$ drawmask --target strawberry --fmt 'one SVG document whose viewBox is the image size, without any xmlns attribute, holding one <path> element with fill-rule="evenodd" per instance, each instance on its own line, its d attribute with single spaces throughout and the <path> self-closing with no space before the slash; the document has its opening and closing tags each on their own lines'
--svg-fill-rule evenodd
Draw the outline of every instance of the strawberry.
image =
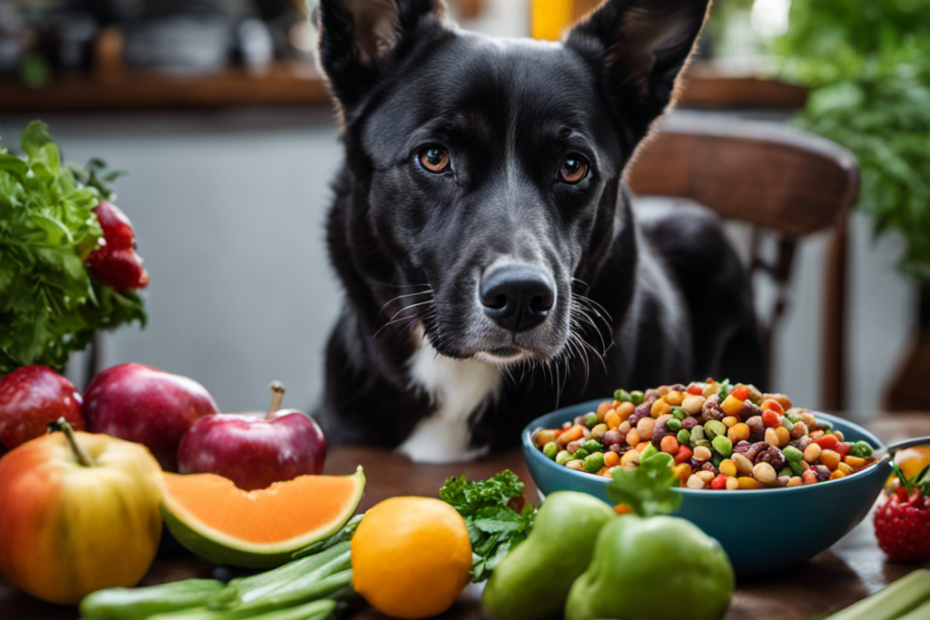
<svg viewBox="0 0 930 620">
<path fill-rule="evenodd" d="M 881 507 L 875 512 L 873 520 L 876 535 L 880 547 L 891 561 L 918 561 L 930 559 L 930 481 L 927 477 L 930 465 L 921 470 L 915 477 L 908 479 L 896 464 L 892 464 L 901 484 Z"/>
<path fill-rule="evenodd" d="M 141 258 L 135 251 L 134 231 L 128 218 L 117 206 L 102 198 L 94 210 L 103 231 L 103 244 L 92 252 L 85 262 L 90 273 L 99 280 L 119 292 L 123 292 L 146 287 L 148 283 L 148 276 Z"/>
</svg>

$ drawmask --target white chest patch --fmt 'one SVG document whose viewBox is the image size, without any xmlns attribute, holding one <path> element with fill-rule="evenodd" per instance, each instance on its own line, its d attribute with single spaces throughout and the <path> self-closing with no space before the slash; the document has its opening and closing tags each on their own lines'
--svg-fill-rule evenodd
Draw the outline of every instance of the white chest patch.
<svg viewBox="0 0 930 620">
<path fill-rule="evenodd" d="M 423 390 L 429 395 L 434 408 L 433 413 L 419 422 L 411 434 L 397 450 L 418 462 L 444 463 L 471 460 L 485 454 L 486 448 L 475 449 L 469 447 L 470 435 L 468 424 L 469 417 L 487 405 L 489 398 L 496 398 L 502 383 L 501 371 L 488 364 L 474 360 L 458 360 L 439 355 L 425 337 L 420 347 L 409 361 L 409 369 L 413 388 Z"/>
</svg>

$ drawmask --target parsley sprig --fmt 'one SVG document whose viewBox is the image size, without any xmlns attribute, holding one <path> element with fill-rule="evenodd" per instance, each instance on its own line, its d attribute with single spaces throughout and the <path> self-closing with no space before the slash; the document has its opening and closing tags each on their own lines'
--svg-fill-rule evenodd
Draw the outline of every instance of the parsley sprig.
<svg viewBox="0 0 930 620">
<path fill-rule="evenodd" d="M 609 499 L 618 504 L 627 504 L 638 516 L 647 517 L 672 513 L 681 505 L 682 495 L 671 490 L 678 485 L 678 479 L 671 469 L 672 457 L 666 453 L 658 453 L 643 460 L 635 470 L 629 471 L 617 467 L 613 473 L 613 480 L 606 485 L 606 493 Z"/>
<path fill-rule="evenodd" d="M 496 566 L 508 554 L 510 550 L 526 538 L 532 527 L 536 512 L 536 507 L 528 503 L 519 512 L 510 506 L 512 500 L 522 498 L 525 486 L 513 472 L 506 470 L 485 481 L 469 481 L 463 476 L 449 478 L 440 491 L 440 498 L 454 507 L 466 521 L 473 552 L 472 581 L 479 582 L 488 579 Z"/>
</svg>

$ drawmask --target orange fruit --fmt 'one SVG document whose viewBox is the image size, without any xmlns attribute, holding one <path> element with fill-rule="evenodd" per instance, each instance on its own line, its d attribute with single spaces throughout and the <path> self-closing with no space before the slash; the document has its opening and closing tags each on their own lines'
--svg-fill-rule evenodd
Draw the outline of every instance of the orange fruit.
<svg viewBox="0 0 930 620">
<path fill-rule="evenodd" d="M 397 618 L 416 619 L 437 615 L 448 609 L 468 583 L 472 560 L 472 550 L 465 522 L 455 509 L 441 500 L 421 497 L 395 497 L 379 503 L 366 513 L 352 539 L 351 550 L 354 589 L 371 605 L 383 613 Z"/>
<path fill-rule="evenodd" d="M 895 460 L 906 477 L 910 478 L 916 475 L 926 466 L 930 463 L 930 445 L 926 446 L 918 446 L 906 449 L 899 452 L 895 455 Z M 893 472 L 886 483 L 886 489 L 893 489 L 897 484 L 898 478 Z"/>
</svg>

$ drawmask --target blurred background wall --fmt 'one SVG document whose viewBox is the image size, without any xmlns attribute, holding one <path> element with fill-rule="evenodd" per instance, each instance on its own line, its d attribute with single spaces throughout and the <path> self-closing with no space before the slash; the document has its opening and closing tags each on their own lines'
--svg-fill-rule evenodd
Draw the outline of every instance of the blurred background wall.
<svg viewBox="0 0 930 620">
<path fill-rule="evenodd" d="M 16 144 L 25 125 L 35 116 L 46 120 L 68 159 L 79 162 L 98 156 L 130 174 L 117 182 L 118 204 L 132 220 L 152 282 L 145 295 L 151 320 L 145 330 L 129 326 L 104 338 L 104 365 L 138 361 L 198 379 L 212 392 L 224 412 L 264 408 L 267 383 L 278 378 L 289 388 L 286 405 L 309 408 L 321 391 L 323 345 L 341 303 L 341 294 L 325 253 L 323 224 L 332 193 L 328 184 L 340 162 L 341 152 L 333 112 L 326 106 L 263 108 L 247 106 L 221 110 L 18 113 L 1 115 L 0 130 L 5 144 Z M 850 263 L 849 410 L 866 412 L 878 408 L 914 326 L 915 285 L 893 271 L 900 240 L 888 235 L 875 243 L 869 217 L 858 214 L 852 220 L 852 246 Z M 791 295 L 791 306 L 778 344 L 773 386 L 809 406 L 818 406 L 819 365 L 824 238 L 814 238 L 801 245 Z M 529 0 L 486 0 L 478 18 L 462 20 L 464 26 L 498 34 L 524 35 L 529 32 Z M 675 114 L 704 115 L 712 122 L 725 122 L 734 115 L 783 123 L 787 112 L 704 112 L 689 110 Z M 80 358 L 76 358 L 70 372 L 80 375 Z M 763 301 L 773 293 L 765 288 L 757 292 Z"/>
</svg>

